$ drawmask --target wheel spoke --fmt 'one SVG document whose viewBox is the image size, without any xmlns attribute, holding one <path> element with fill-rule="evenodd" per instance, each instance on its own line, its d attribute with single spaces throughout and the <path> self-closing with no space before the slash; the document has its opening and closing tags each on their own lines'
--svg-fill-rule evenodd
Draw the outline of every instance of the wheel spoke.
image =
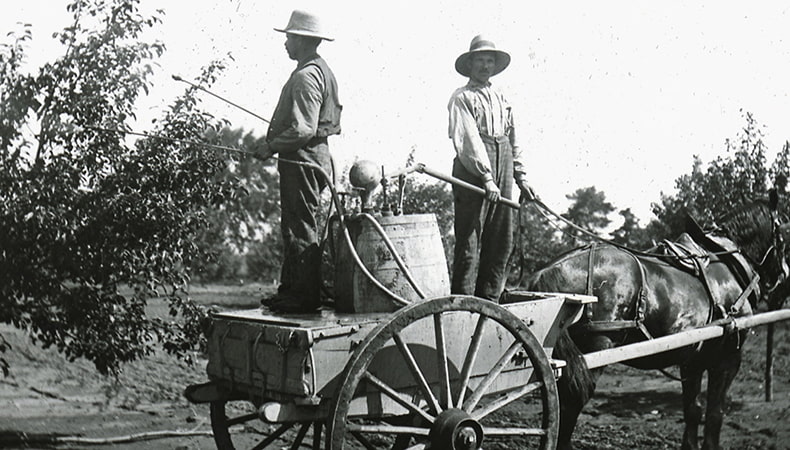
<svg viewBox="0 0 790 450">
<path fill-rule="evenodd" d="M 548 432 L 544 429 L 538 428 L 527 428 L 505 427 L 483 427 L 484 435 L 488 437 L 503 436 L 545 436 Z"/>
<path fill-rule="evenodd" d="M 253 450 L 259 450 L 264 448 L 276 440 L 294 425 L 294 423 L 287 423 L 282 425 L 276 430 L 253 448 Z"/>
<path fill-rule="evenodd" d="M 291 450 L 297 450 L 300 446 L 306 435 L 309 428 L 311 424 L 308 422 L 304 422 L 301 426 L 291 446 Z"/>
<path fill-rule="evenodd" d="M 479 383 L 471 397 L 467 401 L 463 409 L 468 413 L 474 410 L 477 404 L 482 398 L 496 379 L 501 373 L 505 366 L 510 362 L 513 357 L 522 346 L 522 344 L 519 340 L 515 340 L 504 354 L 499 359 L 484 379 Z"/>
<path fill-rule="evenodd" d="M 313 423 L 314 428 L 313 435 L 313 441 L 312 450 L 320 450 L 321 446 L 321 439 L 323 424 L 320 420 Z"/>
<path fill-rule="evenodd" d="M 395 441 L 390 449 L 391 450 L 406 450 L 410 447 L 412 436 L 410 435 L 401 434 L 396 437 Z"/>
<path fill-rule="evenodd" d="M 241 416 L 236 417 L 232 419 L 228 418 L 226 421 L 227 426 L 229 427 L 240 424 L 248 422 L 252 420 L 255 420 L 259 418 L 259 415 L 256 413 L 252 413 Z"/>
<path fill-rule="evenodd" d="M 413 413 L 419 414 L 421 416 L 426 420 L 431 423 L 436 419 L 417 405 L 410 401 L 405 399 L 394 389 L 372 374 L 368 371 L 365 371 L 364 376 L 367 380 L 379 388 L 382 392 L 393 400 Z"/>
<path fill-rule="evenodd" d="M 482 333 L 483 328 L 488 318 L 487 316 L 481 315 L 478 321 L 468 349 L 466 355 L 462 372 L 462 380 L 456 405 L 463 405 L 466 389 L 467 391 L 472 369 L 479 351 L 480 346 L 483 334 Z"/>
<path fill-rule="evenodd" d="M 358 431 L 350 430 L 350 434 L 354 436 L 357 440 L 359 442 L 368 450 L 377 450 L 377 447 L 372 444 L 367 438 Z"/>
<path fill-rule="evenodd" d="M 542 382 L 536 381 L 522 386 L 477 410 L 470 414 L 472 418 L 478 421 L 485 417 L 489 414 L 499 409 L 533 391 L 541 387 L 542 387 Z"/>
<path fill-rule="evenodd" d="M 449 448 L 458 436 L 448 434 L 467 419 L 476 423 L 470 431 L 478 435 L 479 425 L 484 421 L 483 434 L 491 437 L 493 444 L 508 442 L 507 448 L 522 448 L 521 441 L 530 441 L 536 449 L 548 450 L 556 447 L 559 424 L 559 409 L 556 383 L 550 362 L 540 341 L 525 325 L 521 316 L 530 312 L 519 308 L 509 309 L 475 297 L 455 295 L 415 302 L 395 312 L 391 318 L 379 324 L 356 348 L 337 384 L 328 423 L 326 444 L 328 448 L 375 448 L 382 445 L 392 450 L 419 450 Z M 529 400 L 529 420 L 510 423 L 492 419 L 508 408 Z M 525 366 L 513 364 L 518 352 L 526 352 L 530 362 Z M 447 432 L 430 436 L 433 428 Z M 394 368 L 402 370 L 400 374 L 390 373 Z M 392 360 L 393 350 L 401 355 Z M 404 365 L 411 375 L 403 374 Z M 468 442 L 465 429 L 463 440 Z"/>
<path fill-rule="evenodd" d="M 393 435 L 405 435 L 428 436 L 430 430 L 428 428 L 424 428 L 409 426 L 396 426 L 385 424 L 363 424 L 349 423 L 347 426 L 348 431 L 352 432 L 363 433 L 388 434 Z"/>
<path fill-rule="evenodd" d="M 441 312 L 433 315 L 436 341 L 437 355 L 437 359 L 439 371 L 440 395 L 441 403 L 448 408 L 453 408 L 452 395 L 450 385 L 447 352 Z"/>
<path fill-rule="evenodd" d="M 436 398 L 433 394 L 424 375 L 418 366 L 416 360 L 408 347 L 402 338 L 400 332 L 393 334 L 393 338 L 396 344 L 404 358 L 412 375 L 417 382 L 426 400 L 429 404 L 433 411 L 437 415 L 441 412 L 441 408 Z"/>
</svg>

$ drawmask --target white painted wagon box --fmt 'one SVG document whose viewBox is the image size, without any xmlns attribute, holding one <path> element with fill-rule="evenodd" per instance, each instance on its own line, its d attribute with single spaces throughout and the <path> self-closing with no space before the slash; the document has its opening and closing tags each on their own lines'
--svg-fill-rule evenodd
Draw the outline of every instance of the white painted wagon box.
<svg viewBox="0 0 790 450">
<path fill-rule="evenodd" d="M 219 381 L 232 392 L 245 394 L 253 398 L 283 402 L 316 403 L 333 395 L 337 378 L 341 375 L 354 350 L 370 331 L 391 317 L 391 313 L 369 314 L 338 314 L 327 311 L 312 315 L 273 316 L 260 309 L 215 314 L 208 342 L 209 361 L 207 371 L 210 379 Z M 577 319 L 584 302 L 576 301 L 563 294 L 542 294 L 515 292 L 507 295 L 514 303 L 503 306 L 525 323 L 550 354 L 558 331 Z M 454 331 L 447 338 L 447 354 L 452 382 L 457 383 L 475 324 L 476 318 L 460 310 L 446 317 L 447 329 Z M 510 337 L 495 329 L 483 334 L 480 354 L 475 363 L 470 388 L 484 377 L 512 342 L 503 338 Z M 392 387 L 402 389 L 416 384 L 394 342 L 389 342 L 371 366 L 384 366 Z M 431 321 L 419 321 L 404 329 L 402 338 L 418 359 L 431 357 L 435 342 Z M 491 392 L 501 392 L 524 384 L 532 372 L 527 360 L 517 355 L 499 377 Z M 361 414 L 392 412 L 401 408 L 384 398 L 371 399 L 363 389 L 351 406 L 352 413 Z M 428 372 L 426 376 L 430 385 L 436 385 L 439 374 Z"/>
<path fill-rule="evenodd" d="M 208 377 L 213 380 L 222 380 L 227 387 L 234 392 L 245 393 L 257 398 L 285 401 L 295 397 L 309 399 L 319 394 L 326 395 L 331 383 L 343 369 L 354 348 L 387 314 L 347 315 L 335 314 L 328 311 L 310 315 L 270 315 L 262 309 L 215 313 L 208 339 L 209 361 L 207 367 Z"/>
</svg>

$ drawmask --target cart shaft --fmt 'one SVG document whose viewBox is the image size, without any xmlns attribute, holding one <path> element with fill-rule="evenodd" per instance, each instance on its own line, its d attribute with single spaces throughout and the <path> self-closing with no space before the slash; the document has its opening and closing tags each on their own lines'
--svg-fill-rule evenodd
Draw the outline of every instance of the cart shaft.
<svg viewBox="0 0 790 450">
<path fill-rule="evenodd" d="M 592 369 L 673 350 L 722 336 L 727 328 L 742 329 L 750 328 L 775 322 L 790 319 L 790 308 L 743 317 L 735 318 L 731 320 L 719 322 L 706 326 L 662 337 L 610 349 L 589 353 L 584 355 L 588 368 Z"/>
</svg>

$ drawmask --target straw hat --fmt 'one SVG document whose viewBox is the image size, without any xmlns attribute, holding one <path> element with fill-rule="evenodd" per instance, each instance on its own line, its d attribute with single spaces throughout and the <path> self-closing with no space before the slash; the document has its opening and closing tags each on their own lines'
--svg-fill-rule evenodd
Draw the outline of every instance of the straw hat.
<svg viewBox="0 0 790 450">
<path fill-rule="evenodd" d="M 308 12 L 300 10 L 294 10 L 291 15 L 287 25 L 284 29 L 274 28 L 275 31 L 305 36 L 314 37 L 329 41 L 333 41 L 334 39 L 327 36 L 321 25 L 321 22 L 317 16 Z"/>
<path fill-rule="evenodd" d="M 509 54 L 501 50 L 496 49 L 495 44 L 481 35 L 477 35 L 472 40 L 470 44 L 470 50 L 457 58 L 455 64 L 456 71 L 462 75 L 468 77 L 469 73 L 471 60 L 475 53 L 482 52 L 493 52 L 496 56 L 496 63 L 492 76 L 501 72 L 509 65 L 511 58 Z"/>
</svg>

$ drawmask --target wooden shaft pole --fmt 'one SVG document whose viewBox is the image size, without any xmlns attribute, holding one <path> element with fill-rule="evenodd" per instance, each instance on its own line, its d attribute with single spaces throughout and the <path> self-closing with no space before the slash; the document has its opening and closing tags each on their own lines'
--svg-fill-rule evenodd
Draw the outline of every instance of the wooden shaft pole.
<svg viewBox="0 0 790 450">
<path fill-rule="evenodd" d="M 610 349 L 585 354 L 584 357 L 589 368 L 596 368 L 680 348 L 703 341 L 719 337 L 724 334 L 726 323 L 719 323 L 649 340 Z M 790 319 L 790 309 L 781 310 L 763 313 L 733 319 L 733 326 L 737 329 L 744 329 Z"/>
</svg>

